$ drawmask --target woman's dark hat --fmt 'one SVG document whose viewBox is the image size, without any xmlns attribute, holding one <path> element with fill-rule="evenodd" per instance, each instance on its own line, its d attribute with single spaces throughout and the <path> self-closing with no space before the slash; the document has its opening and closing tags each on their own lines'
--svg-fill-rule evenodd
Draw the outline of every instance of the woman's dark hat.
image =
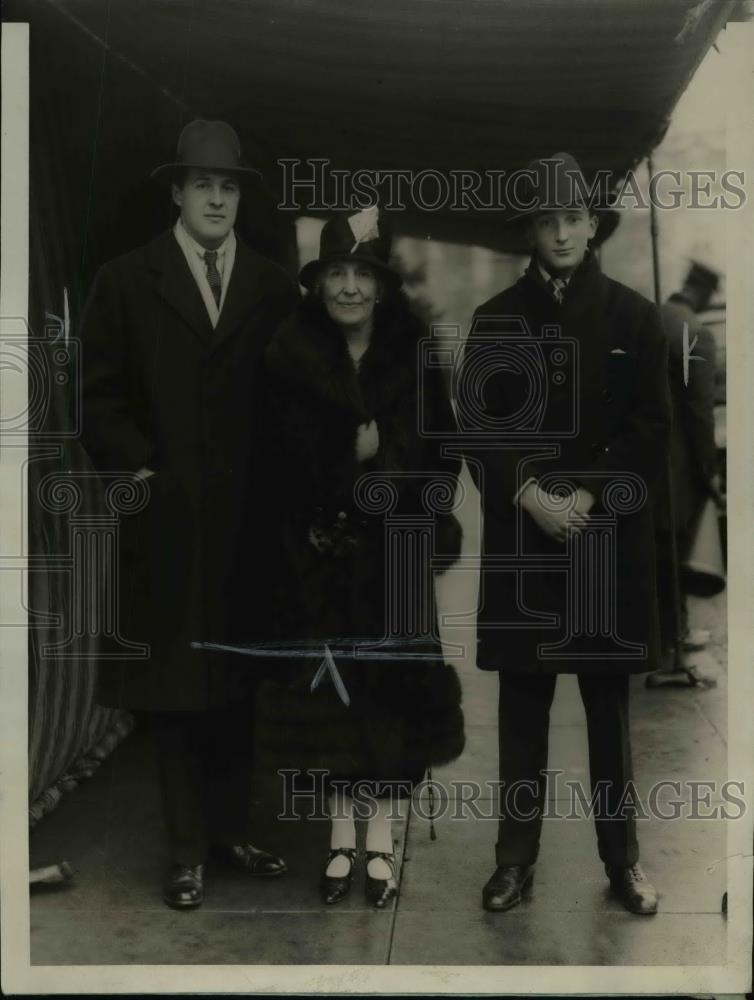
<svg viewBox="0 0 754 1000">
<path fill-rule="evenodd" d="M 261 177 L 261 171 L 249 166 L 242 161 L 240 143 L 238 136 L 234 129 L 224 121 L 195 120 L 184 127 L 178 139 L 176 158 L 173 162 L 165 163 L 154 169 L 151 174 L 152 178 L 170 181 L 177 170 L 191 168 L 205 169 L 237 175 L 241 178 L 255 176 Z"/>
<path fill-rule="evenodd" d="M 592 243 L 598 245 L 614 232 L 619 222 L 619 213 L 609 206 L 608 192 L 598 186 L 595 191 L 591 190 L 575 157 L 567 152 L 561 151 L 546 157 L 533 160 L 526 169 L 520 183 L 516 185 L 517 203 L 511 206 L 511 211 L 507 218 L 507 223 L 520 223 L 541 211 L 574 208 L 586 208 L 598 216 L 599 226 Z"/>
<path fill-rule="evenodd" d="M 374 268 L 380 276 L 394 287 L 399 287 L 402 280 L 399 274 L 388 265 L 392 241 L 390 229 L 384 216 L 380 214 L 376 205 L 355 213 L 339 213 L 327 221 L 320 234 L 319 257 L 305 265 L 300 271 L 299 280 L 310 291 L 318 273 L 329 264 L 339 260 L 352 260 L 364 263 Z"/>
</svg>

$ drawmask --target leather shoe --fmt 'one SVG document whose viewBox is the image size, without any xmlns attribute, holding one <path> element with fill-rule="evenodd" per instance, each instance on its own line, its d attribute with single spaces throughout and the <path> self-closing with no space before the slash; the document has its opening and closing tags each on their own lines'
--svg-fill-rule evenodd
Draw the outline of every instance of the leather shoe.
<svg viewBox="0 0 754 1000">
<path fill-rule="evenodd" d="M 175 864 L 170 868 L 165 881 L 163 893 L 164 902 L 169 906 L 175 909 L 191 909 L 200 906 L 203 901 L 203 865 L 189 866 Z"/>
<path fill-rule="evenodd" d="M 273 877 L 281 875 L 288 870 L 286 864 L 282 858 L 275 856 L 248 843 L 229 846 L 216 845 L 212 849 L 212 855 L 218 860 L 231 867 L 257 877 Z"/>
<path fill-rule="evenodd" d="M 365 896 L 368 902 L 378 909 L 385 908 L 389 902 L 397 896 L 398 890 L 398 883 L 396 873 L 396 861 L 393 853 L 374 851 L 366 851 L 365 855 L 367 864 L 373 859 L 380 858 L 386 862 L 390 870 L 390 875 L 384 879 L 372 877 L 367 870 L 365 878 Z"/>
<path fill-rule="evenodd" d="M 507 910 L 521 902 L 524 892 L 532 886 L 534 867 L 523 865 L 509 865 L 507 866 L 498 866 L 493 874 L 483 888 L 482 897 L 483 908 L 489 911 L 498 912 Z"/>
<path fill-rule="evenodd" d="M 356 848 L 339 847 L 330 850 L 327 859 L 326 866 L 320 881 L 320 890 L 323 901 L 329 905 L 339 902 L 347 896 L 351 888 L 353 869 L 356 856 Z M 332 876 L 327 874 L 327 868 L 332 860 L 339 855 L 349 858 L 350 866 L 347 874 L 343 876 Z"/>
<path fill-rule="evenodd" d="M 613 893 L 620 899 L 626 909 L 633 913 L 640 915 L 651 915 L 657 913 L 658 903 L 658 895 L 655 888 L 648 879 L 638 864 L 627 867 L 605 866 Z"/>
</svg>

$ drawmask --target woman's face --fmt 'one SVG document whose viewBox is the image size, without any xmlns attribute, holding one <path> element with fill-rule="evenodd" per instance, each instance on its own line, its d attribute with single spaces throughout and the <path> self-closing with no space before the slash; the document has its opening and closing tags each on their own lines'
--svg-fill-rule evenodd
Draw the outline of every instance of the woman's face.
<svg viewBox="0 0 754 1000">
<path fill-rule="evenodd" d="M 361 327 L 370 322 L 378 295 L 379 283 L 374 270 L 363 262 L 343 260 L 334 262 L 325 267 L 320 278 L 320 293 L 328 314 L 340 326 L 353 329 Z"/>
</svg>

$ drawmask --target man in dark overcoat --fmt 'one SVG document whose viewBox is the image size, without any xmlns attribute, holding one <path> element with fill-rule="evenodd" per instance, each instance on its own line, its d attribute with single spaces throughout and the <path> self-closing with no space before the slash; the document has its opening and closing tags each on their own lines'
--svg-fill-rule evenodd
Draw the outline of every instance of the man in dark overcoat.
<svg viewBox="0 0 754 1000">
<path fill-rule="evenodd" d="M 250 782 L 254 679 L 249 669 L 200 646 L 229 640 L 239 534 L 254 484 L 249 481 L 255 370 L 270 334 L 298 297 L 296 288 L 282 269 L 243 244 L 233 231 L 243 184 L 258 172 L 243 164 L 237 133 L 224 122 L 194 121 L 181 132 L 176 160 L 153 171 L 154 178 L 168 182 L 180 216 L 174 226 L 154 241 L 104 265 L 97 276 L 82 320 L 84 445 L 103 480 L 126 476 L 149 494 L 145 506 L 121 519 L 119 549 L 119 646 L 138 644 L 127 658 L 104 660 L 99 674 L 102 703 L 147 711 L 154 723 L 170 861 L 164 889 L 165 903 L 179 909 L 202 903 L 204 864 L 210 850 L 221 860 L 253 875 L 278 875 L 286 869 L 283 860 L 251 844 Z"/>
<path fill-rule="evenodd" d="M 666 459 L 669 427 L 665 340 L 656 307 L 634 291 L 604 276 L 590 247 L 600 221 L 584 199 L 584 178 L 571 154 L 563 153 L 531 164 L 528 195 L 516 219 L 525 229 L 533 254 L 523 277 L 476 310 L 457 384 L 458 416 L 470 470 L 480 490 L 484 519 L 478 624 L 478 667 L 499 673 L 500 826 L 496 848 L 497 868 L 483 890 L 483 907 L 498 912 L 518 903 L 531 882 L 539 848 L 548 754 L 549 712 L 559 672 L 576 673 L 586 713 L 591 778 L 598 847 L 612 888 L 629 910 L 644 914 L 656 912 L 657 894 L 638 865 L 628 712 L 629 674 L 655 669 L 659 653 L 654 541 L 649 495 Z"/>
<path fill-rule="evenodd" d="M 703 645 L 703 633 L 698 636 L 690 634 L 686 599 L 681 572 L 680 622 L 676 623 L 676 614 L 672 604 L 676 590 L 671 577 L 673 552 L 680 565 L 688 554 L 697 520 L 708 497 L 720 498 L 720 483 L 715 436 L 714 412 L 716 391 L 716 347 L 713 333 L 697 316 L 706 308 L 719 283 L 719 274 L 695 260 L 691 265 L 681 288 L 670 296 L 660 309 L 664 329 L 668 340 L 670 395 L 673 415 L 670 448 L 670 484 L 675 546 L 669 538 L 670 524 L 663 504 L 660 510 L 658 539 L 660 551 L 659 576 L 662 583 L 660 605 L 664 647 L 669 654 L 679 641 L 687 650 Z"/>
</svg>

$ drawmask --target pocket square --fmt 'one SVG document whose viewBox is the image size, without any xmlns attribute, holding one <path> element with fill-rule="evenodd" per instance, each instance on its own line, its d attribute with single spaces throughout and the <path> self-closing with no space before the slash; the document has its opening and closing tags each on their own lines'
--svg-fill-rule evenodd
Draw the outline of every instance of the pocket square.
<svg viewBox="0 0 754 1000">
<path fill-rule="evenodd" d="M 616 349 L 612 349 L 610 353 L 613 355 L 626 355 L 626 351 L 620 348 L 614 348 Z"/>
</svg>

